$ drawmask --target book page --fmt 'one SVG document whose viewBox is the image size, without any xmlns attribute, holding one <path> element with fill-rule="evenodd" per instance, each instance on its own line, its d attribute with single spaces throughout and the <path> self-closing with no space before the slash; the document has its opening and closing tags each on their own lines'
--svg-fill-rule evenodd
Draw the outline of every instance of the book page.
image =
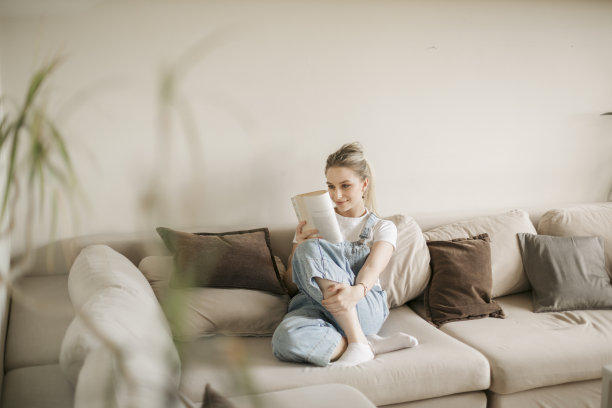
<svg viewBox="0 0 612 408">
<path fill-rule="evenodd" d="M 335 213 L 333 202 L 326 190 L 321 190 L 313 192 L 301 194 L 291 198 L 299 221 L 306 220 L 307 222 L 303 229 L 310 229 L 315 228 L 319 230 L 319 236 L 330 242 L 335 243 L 342 242 L 342 237 Z"/>
</svg>

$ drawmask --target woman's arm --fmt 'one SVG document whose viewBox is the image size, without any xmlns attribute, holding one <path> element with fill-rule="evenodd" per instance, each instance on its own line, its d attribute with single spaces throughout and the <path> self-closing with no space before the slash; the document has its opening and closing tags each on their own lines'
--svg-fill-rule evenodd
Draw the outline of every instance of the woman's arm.
<svg viewBox="0 0 612 408">
<path fill-rule="evenodd" d="M 292 274 L 292 262 L 293 256 L 298 245 L 305 240 L 312 238 L 320 232 L 317 229 L 303 230 L 303 227 L 306 225 L 307 221 L 301 221 L 296 228 L 295 241 L 290 255 L 288 259 L 288 265 L 287 263 L 286 273 L 284 277 L 284 282 L 290 296 L 294 296 L 298 292 L 298 288 L 293 281 Z"/>
<path fill-rule="evenodd" d="M 369 289 L 375 285 L 380 275 L 388 263 L 394 250 L 393 244 L 385 241 L 379 241 L 374 243 L 364 265 L 359 272 L 355 284 L 352 286 L 340 283 L 331 285 L 328 290 L 337 293 L 321 301 L 322 305 L 331 313 L 341 313 L 352 309 L 358 301 L 365 297 L 366 291 L 364 285 Z"/>
<path fill-rule="evenodd" d="M 357 275 L 355 286 L 361 287 L 360 282 L 366 285 L 368 289 L 372 288 L 376 283 L 380 275 L 388 263 L 393 253 L 394 249 L 393 245 L 391 243 L 384 241 L 379 241 L 374 243 L 364 265 Z"/>
<path fill-rule="evenodd" d="M 294 253 L 298 245 L 297 243 L 294 243 L 291 253 L 289 257 L 285 275 L 284 276 L 284 284 L 287 289 L 290 296 L 294 296 L 298 291 L 297 287 L 293 281 L 292 276 L 292 261 Z"/>
</svg>

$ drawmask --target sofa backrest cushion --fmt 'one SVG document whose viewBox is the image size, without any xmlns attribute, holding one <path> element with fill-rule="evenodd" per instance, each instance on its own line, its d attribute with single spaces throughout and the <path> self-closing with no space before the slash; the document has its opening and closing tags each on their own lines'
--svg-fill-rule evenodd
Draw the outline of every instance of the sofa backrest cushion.
<svg viewBox="0 0 612 408">
<path fill-rule="evenodd" d="M 590 204 L 550 210 L 543 214 L 538 223 L 537 232 L 543 235 L 549 235 L 566 237 L 573 236 L 598 236 L 603 240 L 607 271 L 610 276 L 612 276 L 612 202 L 602 203 Z"/>
<path fill-rule="evenodd" d="M 388 218 L 396 225 L 398 234 L 396 248 L 387 266 L 380 276 L 381 287 L 387 292 L 387 301 L 389 308 L 400 306 L 422 294 L 429 280 L 429 252 L 421 228 L 412 217 L 401 215 L 395 215 Z"/>
<path fill-rule="evenodd" d="M 200 337 L 218 334 L 241 336 L 271 336 L 287 311 L 289 295 L 276 295 L 266 291 L 243 289 L 205 288 L 190 288 L 172 289 L 169 284 L 174 266 L 173 256 L 149 256 L 140 261 L 139 268 L 150 283 L 159 301 L 163 305 L 175 338 L 182 341 L 193 340 Z M 285 268 L 280 259 L 275 257 L 276 264 L 280 274 L 284 276 Z"/>
<path fill-rule="evenodd" d="M 521 255 L 516 234 L 521 232 L 530 233 L 537 232 L 526 211 L 516 209 L 502 214 L 475 218 L 441 226 L 425 232 L 424 236 L 427 241 L 445 241 L 462 238 L 468 238 L 486 233 L 490 238 L 492 275 L 492 286 L 491 297 L 497 297 L 529 290 L 529 283 L 524 273 Z"/>
</svg>

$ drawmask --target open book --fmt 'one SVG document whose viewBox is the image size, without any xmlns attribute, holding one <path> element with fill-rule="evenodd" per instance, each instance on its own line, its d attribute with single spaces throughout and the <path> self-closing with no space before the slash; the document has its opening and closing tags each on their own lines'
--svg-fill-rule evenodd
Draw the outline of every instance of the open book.
<svg viewBox="0 0 612 408">
<path fill-rule="evenodd" d="M 321 190 L 297 195 L 291 198 L 295 212 L 299 221 L 307 220 L 307 224 L 304 226 L 304 230 L 313 229 L 318 229 L 320 237 L 332 243 L 338 243 L 343 241 L 342 235 L 340 229 L 335 213 L 333 201 L 331 199 L 327 190 Z"/>
</svg>

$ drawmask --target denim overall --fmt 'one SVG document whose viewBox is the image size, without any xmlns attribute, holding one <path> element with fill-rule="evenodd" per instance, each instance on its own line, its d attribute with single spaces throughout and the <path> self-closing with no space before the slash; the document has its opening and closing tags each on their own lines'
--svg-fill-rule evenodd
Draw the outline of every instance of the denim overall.
<svg viewBox="0 0 612 408">
<path fill-rule="evenodd" d="M 294 362 L 306 362 L 321 366 L 329 364 L 331 356 L 344 335 L 343 331 L 329 312 L 321 304 L 323 295 L 314 278 L 320 277 L 331 281 L 353 285 L 356 277 L 370 253 L 370 249 L 365 243 L 378 219 L 372 212 L 359 236 L 360 241 L 334 244 L 322 239 L 310 239 L 303 242 L 296 248 L 292 261 L 293 279 L 300 292 L 291 300 L 287 314 L 274 333 L 272 340 L 273 353 L 280 360 Z M 357 312 L 364 335 L 376 334 L 389 314 L 384 291 L 377 282 L 356 305 Z"/>
</svg>

